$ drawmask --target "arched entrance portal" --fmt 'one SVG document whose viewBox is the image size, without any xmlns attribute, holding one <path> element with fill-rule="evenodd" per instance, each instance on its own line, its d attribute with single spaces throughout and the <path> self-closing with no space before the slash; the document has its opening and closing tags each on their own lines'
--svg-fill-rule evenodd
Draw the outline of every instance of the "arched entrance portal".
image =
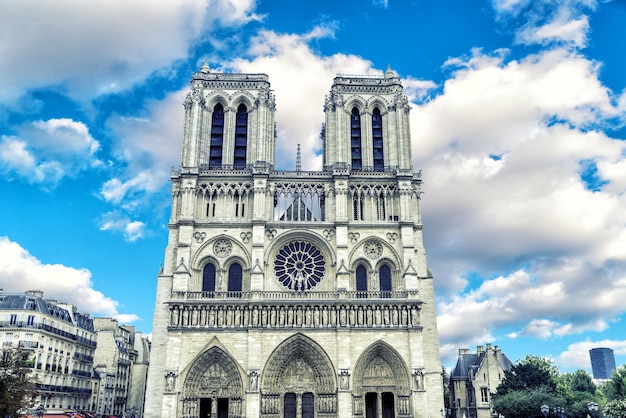
<svg viewBox="0 0 626 418">
<path fill-rule="evenodd" d="M 354 416 L 365 418 L 397 418 L 410 417 L 410 377 L 406 365 L 398 353 L 389 345 L 380 341 L 370 346 L 360 357 L 354 370 L 353 405 Z"/>
<path fill-rule="evenodd" d="M 337 393 L 336 373 L 327 354 L 311 338 L 298 334 L 285 341 L 277 347 L 269 358 L 261 379 L 261 417 L 268 417 L 295 418 L 336 417 L 337 404 L 336 391 Z"/>
<path fill-rule="evenodd" d="M 182 418 L 241 418 L 242 404 L 242 382 L 241 375 L 234 361 L 228 354 L 218 347 L 212 347 L 199 356 L 190 368 L 185 379 L 181 398 Z"/>
</svg>

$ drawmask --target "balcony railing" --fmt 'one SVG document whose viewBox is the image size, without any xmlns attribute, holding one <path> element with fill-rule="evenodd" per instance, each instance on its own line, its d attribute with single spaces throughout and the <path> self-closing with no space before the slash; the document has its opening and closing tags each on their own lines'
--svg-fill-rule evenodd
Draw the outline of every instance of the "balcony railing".
<svg viewBox="0 0 626 418">
<path fill-rule="evenodd" d="M 219 300 L 228 299 L 238 299 L 259 301 L 260 300 L 309 300 L 313 301 L 320 300 L 326 301 L 339 300 L 362 299 L 418 299 L 419 291 L 330 291 L 326 292 L 306 291 L 257 291 L 235 292 L 192 292 L 174 291 L 172 294 L 172 301 L 205 300 L 208 302 L 215 299 Z"/>
</svg>

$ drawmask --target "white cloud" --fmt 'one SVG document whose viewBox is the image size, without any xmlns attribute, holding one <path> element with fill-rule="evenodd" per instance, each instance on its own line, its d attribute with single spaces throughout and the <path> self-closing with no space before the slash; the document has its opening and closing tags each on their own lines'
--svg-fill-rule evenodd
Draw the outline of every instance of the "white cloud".
<svg viewBox="0 0 626 418">
<path fill-rule="evenodd" d="M 121 233 L 127 242 L 133 242 L 145 236 L 146 224 L 140 221 L 133 221 L 116 211 L 112 211 L 102 215 L 100 222 L 100 230 L 105 231 L 111 231 Z"/>
<path fill-rule="evenodd" d="M 525 23 L 516 28 L 516 39 L 519 44 L 537 44 L 547 46 L 556 44 L 576 48 L 584 48 L 587 44 L 590 27 L 588 17 L 585 12 L 594 10 L 598 5 L 598 0 L 551 0 L 538 2 L 527 0 L 492 0 L 492 4 L 499 20 L 506 22 L 518 18 Z"/>
<path fill-rule="evenodd" d="M 303 159 L 303 170 L 318 170 L 322 167 L 320 131 L 324 118 L 322 107 L 325 95 L 329 92 L 334 77 L 339 73 L 367 74 L 382 73 L 372 69 L 369 61 L 353 55 L 336 54 L 328 57 L 321 57 L 312 50 L 307 42 L 311 40 L 313 33 L 317 36 L 332 36 L 332 30 L 328 30 L 329 25 L 324 25 L 323 30 L 316 28 L 306 34 L 301 35 L 291 34 L 280 34 L 269 31 L 261 32 L 252 42 L 249 53 L 256 57 L 249 60 L 237 59 L 227 65 L 237 71 L 244 72 L 260 72 L 268 74 L 273 89 L 276 93 L 277 110 L 276 119 L 278 132 L 276 161 L 279 168 L 294 168 L 297 144 L 301 144 Z"/>
<path fill-rule="evenodd" d="M 253 14 L 255 0 L 172 0 L 164 2 L 145 0 L 130 1 L 120 0 L 93 1 L 88 4 L 80 0 L 62 0 L 44 3 L 34 0 L 22 0 L 18 2 L 0 2 L 0 101 L 12 102 L 26 91 L 49 86 L 56 86 L 69 96 L 81 100 L 105 93 L 124 90 L 134 83 L 142 80 L 154 71 L 185 57 L 190 46 L 205 32 L 220 25 L 240 25 L 260 17 Z"/>
<path fill-rule="evenodd" d="M 117 160 L 124 168 L 118 177 L 111 178 L 102 185 L 99 194 L 104 200 L 127 209 L 148 205 L 155 193 L 163 190 L 171 174 L 170 169 L 178 166 L 179 160 L 184 117 L 183 101 L 188 90 L 185 89 L 168 94 L 163 100 L 147 102 L 143 117 L 127 117 L 114 115 L 107 120 L 106 124 L 114 139 L 113 152 Z"/>
<path fill-rule="evenodd" d="M 557 357 L 557 362 L 562 365 L 584 369 L 590 369 L 590 359 L 589 350 L 593 348 L 604 347 L 613 349 L 616 355 L 626 355 L 626 340 L 614 340 L 604 339 L 606 340 L 592 341 L 586 338 L 586 340 L 569 345 L 567 349 Z"/>
<path fill-rule="evenodd" d="M 63 118 L 44 121 L 41 120 L 22 125 L 17 128 L 18 136 L 1 136 L 0 141 L 0 168 L 5 176 L 22 178 L 33 184 L 39 184 L 45 187 L 53 188 L 65 177 L 75 178 L 79 173 L 102 164 L 95 156 L 100 146 L 99 142 L 92 137 L 87 127 L 84 123 Z"/>
<path fill-rule="evenodd" d="M 22 292 L 26 289 L 43 290 L 45 298 L 52 299 L 77 306 L 80 311 L 98 315 L 117 317 L 120 313 L 118 311 L 118 302 L 111 299 L 94 289 L 91 280 L 91 273 L 85 269 L 79 269 L 58 264 L 47 264 L 43 263 L 18 244 L 5 237 L 0 237 L 0 288 L 8 292 Z M 127 319 L 139 319 L 135 314 L 125 314 Z"/>
</svg>

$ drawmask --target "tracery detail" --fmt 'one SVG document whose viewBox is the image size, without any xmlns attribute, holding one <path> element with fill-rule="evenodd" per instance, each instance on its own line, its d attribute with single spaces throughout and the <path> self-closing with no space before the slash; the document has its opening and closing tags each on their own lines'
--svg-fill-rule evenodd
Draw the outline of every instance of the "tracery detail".
<svg viewBox="0 0 626 418">
<path fill-rule="evenodd" d="M 274 269 L 278 280 L 286 287 L 291 290 L 302 291 L 314 288 L 324 277 L 325 271 L 325 261 L 323 256 L 319 250 L 312 244 L 304 241 L 295 241 L 287 244 L 277 253 L 274 263 Z"/>
</svg>

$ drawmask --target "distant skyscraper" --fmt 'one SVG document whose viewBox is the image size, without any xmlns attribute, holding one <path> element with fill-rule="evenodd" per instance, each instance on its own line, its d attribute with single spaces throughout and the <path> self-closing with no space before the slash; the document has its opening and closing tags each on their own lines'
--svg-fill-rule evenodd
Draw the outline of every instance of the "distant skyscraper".
<svg viewBox="0 0 626 418">
<path fill-rule="evenodd" d="M 614 370 L 616 369 L 614 354 L 613 350 L 609 348 L 594 348 L 590 350 L 590 354 L 593 376 L 596 379 L 610 379 Z"/>
</svg>

